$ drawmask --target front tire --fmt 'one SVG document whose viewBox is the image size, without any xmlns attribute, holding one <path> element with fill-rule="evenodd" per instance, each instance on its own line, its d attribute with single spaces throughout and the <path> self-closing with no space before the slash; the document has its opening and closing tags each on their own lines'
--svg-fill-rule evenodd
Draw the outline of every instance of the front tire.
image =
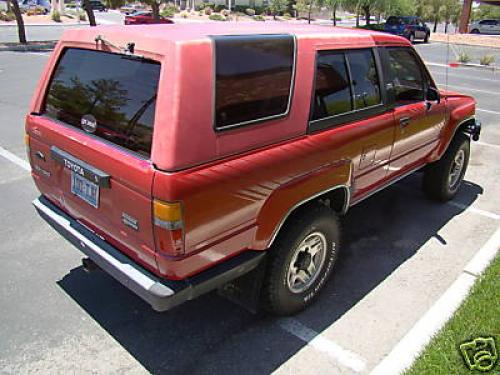
<svg viewBox="0 0 500 375">
<path fill-rule="evenodd" d="M 450 200 L 456 195 L 460 187 L 468 165 L 470 153 L 470 138 L 462 132 L 455 136 L 442 158 L 438 161 L 427 166 L 425 170 L 423 183 L 425 192 L 431 199 L 443 202 Z"/>
<path fill-rule="evenodd" d="M 414 33 L 410 33 L 408 37 L 408 39 L 410 42 L 410 43 L 414 44 L 415 40 L 415 36 Z"/>
<path fill-rule="evenodd" d="M 423 41 L 425 43 L 429 43 L 430 34 L 428 33 L 426 33 L 426 35 Z"/>
<path fill-rule="evenodd" d="M 268 265 L 263 284 L 263 308 L 270 313 L 277 315 L 292 315 L 302 310 L 313 302 L 326 283 L 336 262 L 339 249 L 340 229 L 338 219 L 332 210 L 323 205 L 315 204 L 305 208 L 292 218 L 282 230 L 275 243 L 269 251 Z"/>
</svg>

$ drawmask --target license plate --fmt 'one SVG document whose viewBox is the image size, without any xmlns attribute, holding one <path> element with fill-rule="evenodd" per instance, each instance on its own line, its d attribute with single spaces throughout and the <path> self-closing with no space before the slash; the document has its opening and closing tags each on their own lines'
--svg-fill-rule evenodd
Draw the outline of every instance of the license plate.
<svg viewBox="0 0 500 375">
<path fill-rule="evenodd" d="M 89 204 L 96 208 L 98 207 L 99 201 L 99 186 L 86 179 L 75 172 L 71 172 L 71 192 Z"/>
</svg>

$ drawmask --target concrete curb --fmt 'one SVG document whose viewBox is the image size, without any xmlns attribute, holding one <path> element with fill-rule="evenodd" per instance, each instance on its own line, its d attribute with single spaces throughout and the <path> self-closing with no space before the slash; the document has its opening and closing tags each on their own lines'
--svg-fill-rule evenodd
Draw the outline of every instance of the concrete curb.
<svg viewBox="0 0 500 375">
<path fill-rule="evenodd" d="M 498 68 L 494 65 L 484 65 L 472 63 L 466 63 L 456 62 L 452 62 L 454 63 L 450 63 L 450 67 L 457 67 L 455 66 L 468 67 L 477 68 L 495 71 Z"/>
<path fill-rule="evenodd" d="M 0 43 L 0 52 L 5 51 L 16 51 L 27 52 L 34 51 L 32 52 L 39 51 L 48 51 L 53 50 L 57 42 L 58 41 L 45 41 L 34 44 L 6 43 Z"/>
<path fill-rule="evenodd" d="M 33 24 L 25 24 L 26 29 L 27 28 L 32 27 L 68 27 L 83 26 L 87 26 L 90 24 L 87 22 L 82 22 L 80 23 L 65 24 L 63 23 L 53 23 Z M 3 27 L 16 27 L 17 29 L 17 25 L 18 24 L 15 23 L 11 24 L 0 24 L 0 28 Z"/>
</svg>

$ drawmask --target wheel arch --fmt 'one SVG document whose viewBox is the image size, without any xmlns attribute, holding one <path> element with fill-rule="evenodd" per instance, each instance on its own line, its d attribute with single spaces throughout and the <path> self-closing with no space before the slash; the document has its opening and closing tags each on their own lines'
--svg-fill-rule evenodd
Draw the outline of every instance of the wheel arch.
<svg viewBox="0 0 500 375">
<path fill-rule="evenodd" d="M 290 208 L 280 221 L 272 235 L 269 242 L 268 247 L 272 246 L 275 240 L 281 231 L 292 218 L 308 208 L 311 205 L 318 204 L 322 204 L 330 208 L 339 215 L 343 215 L 348 211 L 350 200 L 350 190 L 348 186 L 344 185 L 338 185 L 322 191 L 299 202 Z"/>
</svg>

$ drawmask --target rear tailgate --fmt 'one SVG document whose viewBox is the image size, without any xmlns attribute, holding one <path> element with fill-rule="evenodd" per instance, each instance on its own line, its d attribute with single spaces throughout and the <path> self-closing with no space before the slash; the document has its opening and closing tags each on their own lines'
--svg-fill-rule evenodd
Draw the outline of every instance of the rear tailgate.
<svg viewBox="0 0 500 375">
<path fill-rule="evenodd" d="M 42 110 L 27 117 L 26 129 L 29 135 L 30 159 L 36 185 L 43 194 L 67 213 L 141 264 L 153 271 L 157 269 L 155 257 L 152 223 L 152 202 L 151 193 L 154 170 L 149 158 L 151 147 L 160 64 L 149 60 L 132 58 L 119 54 L 70 48 L 63 51 L 48 86 Z"/>
</svg>

